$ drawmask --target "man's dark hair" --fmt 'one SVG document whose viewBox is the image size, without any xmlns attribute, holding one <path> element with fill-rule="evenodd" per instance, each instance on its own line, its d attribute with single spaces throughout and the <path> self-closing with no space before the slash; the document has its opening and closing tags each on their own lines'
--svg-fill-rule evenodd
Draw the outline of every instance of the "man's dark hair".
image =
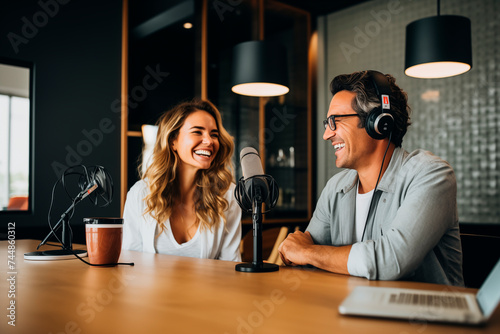
<svg viewBox="0 0 500 334">
<path fill-rule="evenodd" d="M 336 76 L 330 84 L 330 90 L 333 95 L 344 90 L 356 93 L 356 97 L 353 99 L 352 108 L 358 113 L 360 121 L 358 126 L 361 128 L 365 127 L 367 118 L 370 111 L 377 107 L 381 106 L 380 98 L 377 94 L 374 85 L 370 76 L 370 71 L 362 71 L 349 74 L 344 74 Z M 390 109 L 395 122 L 391 140 L 398 148 L 402 145 L 403 138 L 407 131 L 407 127 L 411 125 L 410 117 L 411 109 L 407 103 L 407 94 L 395 84 L 396 79 L 390 74 L 385 75 L 391 88 L 390 101 Z"/>
</svg>

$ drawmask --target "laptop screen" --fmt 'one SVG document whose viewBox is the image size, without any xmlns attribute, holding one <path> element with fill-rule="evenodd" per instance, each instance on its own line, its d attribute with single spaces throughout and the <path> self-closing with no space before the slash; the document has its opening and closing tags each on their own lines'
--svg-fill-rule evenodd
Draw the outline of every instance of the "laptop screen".
<svg viewBox="0 0 500 334">
<path fill-rule="evenodd" d="M 484 316 L 489 317 L 498 305 L 500 301 L 500 260 L 499 260 L 482 285 L 476 296 L 476 299 Z"/>
</svg>

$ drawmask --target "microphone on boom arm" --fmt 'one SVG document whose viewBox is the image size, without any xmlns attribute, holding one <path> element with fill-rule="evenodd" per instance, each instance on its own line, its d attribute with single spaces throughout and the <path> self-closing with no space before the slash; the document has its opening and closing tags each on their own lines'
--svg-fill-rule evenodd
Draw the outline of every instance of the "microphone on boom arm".
<svg viewBox="0 0 500 334">
<path fill-rule="evenodd" d="M 264 174 L 259 154 L 253 147 L 246 147 L 241 150 L 240 156 L 240 160 L 243 176 L 238 182 L 235 191 L 235 197 L 242 210 L 252 213 L 253 231 L 253 261 L 250 263 L 241 263 L 236 265 L 235 270 L 243 272 L 264 272 L 277 271 L 279 268 L 278 264 L 264 263 L 262 257 L 262 203 L 266 204 L 267 209 L 264 213 L 269 211 L 276 206 L 279 195 L 279 188 L 272 176 Z"/>
<path fill-rule="evenodd" d="M 88 168 L 82 165 L 71 167 L 66 169 L 61 177 L 54 186 L 54 189 L 60 181 L 66 191 L 65 177 L 69 175 L 80 175 L 78 185 L 81 191 L 76 196 L 72 198 L 72 203 L 68 208 L 61 216 L 58 222 L 53 226 L 50 225 L 50 208 L 49 211 L 49 221 L 50 231 L 48 234 L 37 247 L 38 249 L 47 242 L 49 238 L 53 235 L 62 243 L 62 250 L 54 250 L 39 252 L 33 252 L 25 254 L 25 259 L 36 260 L 63 258 L 67 258 L 72 256 L 76 253 L 82 256 L 86 256 L 86 252 L 72 249 L 72 234 L 69 225 L 69 221 L 74 211 L 76 205 L 87 197 L 92 201 L 94 205 L 103 207 L 107 206 L 112 202 L 113 190 L 113 182 L 109 173 L 101 166 L 93 166 Z M 62 232 L 61 239 L 57 238 L 56 231 L 62 227 Z M 77 167 L 83 168 L 84 173 L 76 172 Z"/>
</svg>

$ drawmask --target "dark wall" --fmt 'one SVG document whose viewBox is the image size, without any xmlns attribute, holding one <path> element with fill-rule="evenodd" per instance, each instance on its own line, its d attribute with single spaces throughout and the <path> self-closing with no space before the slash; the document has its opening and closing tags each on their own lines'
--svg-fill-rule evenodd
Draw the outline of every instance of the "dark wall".
<svg viewBox="0 0 500 334">
<path fill-rule="evenodd" d="M 103 208 L 96 207 L 86 199 L 77 206 L 71 222 L 76 241 L 81 241 L 83 230 L 82 218 L 90 216 L 120 216 L 119 192 L 120 160 L 120 125 L 119 102 L 120 95 L 122 0 L 104 1 L 84 1 L 52 0 L 30 1 L 24 0 L 3 2 L 0 14 L 0 57 L 4 57 L 32 62 L 34 66 L 34 159 L 33 210 L 30 214 L 12 213 L 0 213 L 1 233 L 7 233 L 7 222 L 16 222 L 16 234 L 18 238 L 31 237 L 43 238 L 48 232 L 47 219 L 52 187 L 60 175 L 64 167 L 73 164 L 82 164 L 86 166 L 103 165 L 114 180 L 114 197 L 110 206 Z M 52 211 L 55 222 L 71 203 L 64 191 L 57 191 Z M 68 180 L 75 185 L 77 180 Z M 92 140 L 88 138 L 90 132 Z"/>
</svg>

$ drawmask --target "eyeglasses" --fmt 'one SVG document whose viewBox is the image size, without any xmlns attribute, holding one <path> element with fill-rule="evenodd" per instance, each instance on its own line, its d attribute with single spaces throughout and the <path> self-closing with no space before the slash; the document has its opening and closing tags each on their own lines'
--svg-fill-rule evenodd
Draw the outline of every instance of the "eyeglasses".
<svg viewBox="0 0 500 334">
<path fill-rule="evenodd" d="M 331 115 L 325 120 L 323 120 L 323 123 L 326 131 L 327 125 L 328 125 L 332 132 L 336 130 L 336 124 L 335 119 L 341 117 L 360 116 L 357 114 L 346 114 L 344 115 Z"/>
</svg>

